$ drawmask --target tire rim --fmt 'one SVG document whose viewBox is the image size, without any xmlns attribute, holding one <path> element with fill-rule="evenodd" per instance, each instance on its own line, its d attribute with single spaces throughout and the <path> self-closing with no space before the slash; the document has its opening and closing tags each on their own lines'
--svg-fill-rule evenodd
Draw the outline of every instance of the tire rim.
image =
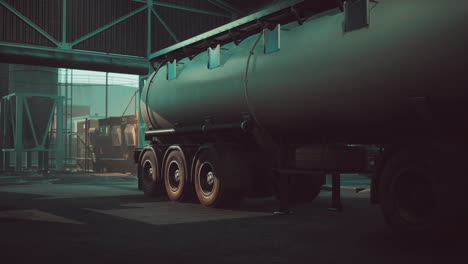
<svg viewBox="0 0 468 264">
<path fill-rule="evenodd" d="M 153 181 L 153 171 L 154 173 L 153 165 L 150 160 L 146 160 L 143 165 L 143 178 L 147 181 Z"/>
<path fill-rule="evenodd" d="M 181 180 L 181 176 L 182 178 L 183 176 L 178 163 L 175 161 L 171 161 L 168 168 L 167 175 L 170 187 L 172 191 L 177 191 L 179 188 Z"/>
<path fill-rule="evenodd" d="M 408 223 L 413 224 L 421 224 L 430 221 L 438 207 L 438 197 L 433 185 L 426 172 L 420 170 L 410 169 L 405 169 L 399 173 L 394 182 L 393 189 L 395 195 L 397 212 L 402 219 Z"/>
<path fill-rule="evenodd" d="M 205 162 L 200 166 L 199 173 L 200 188 L 203 194 L 207 196 L 211 194 L 213 192 L 214 188 L 215 178 L 215 174 L 213 166 L 208 162 Z"/>
</svg>

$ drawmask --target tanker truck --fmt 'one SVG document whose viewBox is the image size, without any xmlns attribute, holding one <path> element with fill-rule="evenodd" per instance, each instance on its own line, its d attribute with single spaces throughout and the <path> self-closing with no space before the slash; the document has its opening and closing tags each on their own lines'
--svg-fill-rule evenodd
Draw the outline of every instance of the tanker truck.
<svg viewBox="0 0 468 264">
<path fill-rule="evenodd" d="M 317 196 L 324 182 L 324 175 L 363 171 L 365 155 L 360 146 L 378 145 L 383 153 L 376 171 L 372 177 L 371 202 L 380 204 L 385 220 L 395 231 L 405 234 L 435 233 L 460 224 L 467 211 L 467 178 L 468 64 L 468 1 L 412 0 L 390 0 L 306 1 L 286 1 L 169 47 L 151 55 L 150 59 L 154 69 L 141 92 L 141 116 L 147 127 L 144 138 L 150 143 L 134 153 L 138 166 L 139 188 L 148 196 L 166 194 L 170 200 L 181 201 L 194 197 L 203 205 L 213 207 L 236 205 L 245 196 L 267 196 L 277 192 L 284 203 L 310 201 Z"/>
</svg>

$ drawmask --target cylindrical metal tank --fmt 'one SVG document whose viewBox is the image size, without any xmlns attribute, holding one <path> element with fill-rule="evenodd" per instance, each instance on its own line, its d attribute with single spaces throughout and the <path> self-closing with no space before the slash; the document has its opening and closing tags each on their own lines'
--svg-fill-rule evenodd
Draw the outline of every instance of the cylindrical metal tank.
<svg viewBox="0 0 468 264">
<path fill-rule="evenodd" d="M 24 94 L 28 95 L 27 101 L 30 111 L 32 120 L 37 137 L 41 140 L 46 131 L 47 125 L 52 109 L 54 98 L 42 97 L 39 95 L 58 95 L 58 68 L 53 68 L 29 65 L 13 64 L 9 64 L 9 94 Z M 23 110 L 23 138 L 24 148 L 31 148 L 35 146 L 30 126 L 28 122 L 26 113 Z"/>
<path fill-rule="evenodd" d="M 58 87 L 58 68 L 53 68 L 45 67 L 28 65 L 16 64 L 9 64 L 9 93 L 31 93 L 40 94 L 57 95 Z"/>
<path fill-rule="evenodd" d="M 288 142 L 310 142 L 320 140 L 324 136 L 359 141 L 371 139 L 386 141 L 395 136 L 424 132 L 429 126 L 452 130 L 461 129 L 468 120 L 467 104 L 468 62 L 468 35 L 466 31 L 468 24 L 468 1 L 410 0 L 384 0 L 371 4 L 369 28 L 343 33 L 344 14 L 337 9 L 310 18 L 300 27 L 296 22 L 283 26 L 288 29 L 281 32 L 281 50 L 268 54 L 263 54 L 263 39 L 260 40 L 250 61 L 248 73 L 245 74 L 249 53 L 259 35 L 253 36 L 241 42 L 239 46 L 225 45 L 221 53 L 222 66 L 211 70 L 207 68 L 207 52 L 197 55 L 191 62 L 185 58 L 177 68 L 178 76 L 173 80 L 166 80 L 166 68 L 152 75 L 142 93 L 142 114 L 149 129 L 171 128 L 176 124 L 183 127 L 200 125 L 208 118 L 216 124 L 242 122 L 244 113 L 249 113 L 270 135 L 281 137 Z"/>
</svg>

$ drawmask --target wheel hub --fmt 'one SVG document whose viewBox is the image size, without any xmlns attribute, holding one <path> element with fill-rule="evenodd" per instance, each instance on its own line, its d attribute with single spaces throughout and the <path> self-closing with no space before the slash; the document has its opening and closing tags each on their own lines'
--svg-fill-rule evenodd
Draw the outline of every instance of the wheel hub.
<svg viewBox="0 0 468 264">
<path fill-rule="evenodd" d="M 214 176 L 213 172 L 209 172 L 206 176 L 207 178 L 207 182 L 209 185 L 213 185 L 214 181 Z"/>
<path fill-rule="evenodd" d="M 176 182 L 180 182 L 180 172 L 177 168 L 177 170 L 175 170 L 174 174 L 174 178 Z"/>
<path fill-rule="evenodd" d="M 176 161 L 172 161 L 169 165 L 169 167 L 167 173 L 166 171 L 169 182 L 170 187 L 173 191 L 177 191 L 180 186 L 182 174 L 183 174 L 183 170 L 182 172 L 179 165 Z"/>
<path fill-rule="evenodd" d="M 212 166 L 209 162 L 204 162 L 200 167 L 198 175 L 200 183 L 200 188 L 204 195 L 210 195 L 213 191 L 215 183 L 215 174 L 214 170 Z"/>
<path fill-rule="evenodd" d="M 143 166 L 143 177 L 146 181 L 150 181 L 153 180 L 153 166 L 151 162 L 150 161 L 146 161 Z"/>
</svg>

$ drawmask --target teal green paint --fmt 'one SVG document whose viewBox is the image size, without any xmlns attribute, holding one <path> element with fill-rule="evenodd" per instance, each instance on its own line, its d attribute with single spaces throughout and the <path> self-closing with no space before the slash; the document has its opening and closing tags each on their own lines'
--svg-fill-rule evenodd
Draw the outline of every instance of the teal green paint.
<svg viewBox="0 0 468 264">
<path fill-rule="evenodd" d="M 16 110 L 15 115 L 16 113 L 15 119 L 16 117 L 15 124 L 16 128 L 15 129 L 14 146 L 15 150 L 15 171 L 21 171 L 22 166 L 23 146 L 23 128 L 22 130 L 23 124 L 23 96 L 17 94 L 16 99 Z"/>
<path fill-rule="evenodd" d="M 147 58 L 152 51 L 152 14 L 153 4 L 153 0 L 147 0 L 147 54 Z"/>
<path fill-rule="evenodd" d="M 63 122 L 63 97 L 57 97 L 56 104 L 56 113 L 57 111 L 56 120 L 56 155 L 55 159 L 56 163 L 56 170 L 59 171 L 63 171 L 64 169 L 64 143 Z M 50 115 L 53 116 L 53 110 Z"/>
<path fill-rule="evenodd" d="M 203 40 L 223 32 L 229 31 L 229 30 L 241 25 L 260 19 L 268 15 L 283 9 L 288 8 L 305 0 L 288 0 L 290 1 L 285 1 L 279 4 L 261 11 L 237 20 L 220 27 L 214 29 L 207 32 L 186 40 L 178 43 L 174 45 L 151 54 L 149 57 L 150 60 L 163 56 L 168 53 L 173 51 Z"/>
<path fill-rule="evenodd" d="M 29 125 L 32 129 L 31 128 L 33 138 L 36 146 L 37 148 L 39 145 L 36 133 L 36 129 L 34 129 L 34 125 L 33 123 L 31 114 L 28 103 L 26 98 L 23 98 L 23 101 L 25 108 L 28 119 Z"/>
<path fill-rule="evenodd" d="M 67 37 L 67 0 L 62 0 L 62 45 L 66 45 Z"/>
</svg>

